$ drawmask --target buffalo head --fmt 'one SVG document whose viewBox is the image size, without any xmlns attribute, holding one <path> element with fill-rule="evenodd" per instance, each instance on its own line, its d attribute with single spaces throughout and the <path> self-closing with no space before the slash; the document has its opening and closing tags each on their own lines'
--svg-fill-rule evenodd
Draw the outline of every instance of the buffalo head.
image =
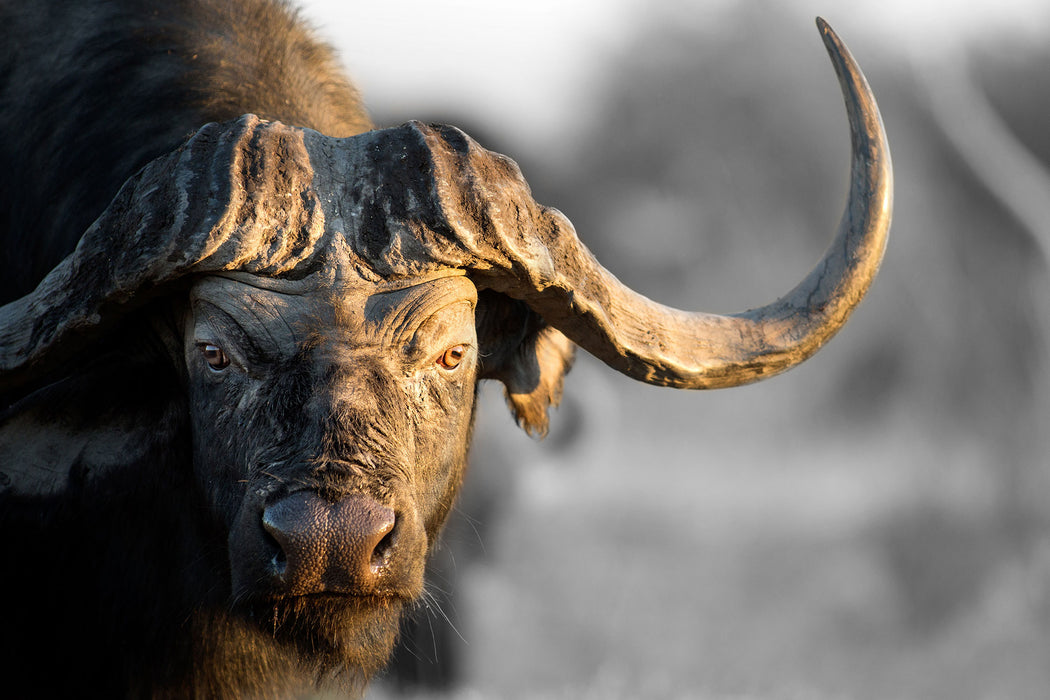
<svg viewBox="0 0 1050 700">
<path fill-rule="evenodd" d="M 365 678 L 384 662 L 394 643 L 400 611 L 423 593 L 423 566 L 463 478 L 478 380 L 499 379 L 522 426 L 543 433 L 576 344 L 622 373 L 652 384 L 695 389 L 736 386 L 776 374 L 806 359 L 838 330 L 867 290 L 880 263 L 891 218 L 890 157 L 875 102 L 859 69 L 830 29 L 820 25 L 846 99 L 853 143 L 851 195 L 839 230 L 824 259 L 795 289 L 769 305 L 736 315 L 692 313 L 664 307 L 628 289 L 597 263 L 560 212 L 537 204 L 514 162 L 483 149 L 457 129 L 416 123 L 342 139 L 249 116 L 204 126 L 179 149 L 150 163 L 127 183 L 70 254 L 29 295 L 0 308 L 0 394 L 10 406 L 0 425 L 0 449 L 11 497 L 77 504 L 89 493 L 118 496 L 130 481 L 152 492 L 159 519 L 174 529 L 196 508 L 206 524 L 170 533 L 188 570 L 208 580 L 180 602 L 193 630 L 232 629 L 192 649 L 196 673 L 204 654 L 230 678 L 237 674 L 213 659 L 237 656 L 216 640 L 236 636 L 238 651 L 258 656 L 267 647 L 314 683 L 342 674 Z M 170 480 L 193 492 L 178 509 L 164 505 Z"/>
</svg>

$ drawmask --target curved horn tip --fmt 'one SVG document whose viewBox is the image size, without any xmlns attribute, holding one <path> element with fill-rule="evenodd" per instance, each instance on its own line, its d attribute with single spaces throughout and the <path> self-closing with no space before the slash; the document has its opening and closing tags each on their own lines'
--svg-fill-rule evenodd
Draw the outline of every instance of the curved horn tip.
<svg viewBox="0 0 1050 700">
<path fill-rule="evenodd" d="M 818 16 L 816 19 L 816 25 L 827 50 L 833 55 L 838 54 L 849 53 L 842 41 L 834 30 L 826 20 Z"/>
<path fill-rule="evenodd" d="M 816 19 L 816 23 L 826 49 L 836 66 L 836 70 L 840 70 L 848 65 L 851 72 L 861 73 L 859 67 L 846 45 L 826 20 L 818 16 Z"/>
<path fill-rule="evenodd" d="M 827 21 L 823 17 L 817 16 L 815 20 L 818 30 L 821 34 L 824 43 L 829 47 L 833 46 L 840 50 L 844 47 L 841 40 L 835 31 Z"/>
</svg>

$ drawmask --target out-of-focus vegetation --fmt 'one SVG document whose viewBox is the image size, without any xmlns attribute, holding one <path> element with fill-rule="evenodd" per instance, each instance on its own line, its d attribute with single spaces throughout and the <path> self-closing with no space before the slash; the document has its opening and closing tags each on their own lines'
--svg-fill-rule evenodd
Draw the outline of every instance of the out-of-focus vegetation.
<svg viewBox="0 0 1050 700">
<path fill-rule="evenodd" d="M 452 601 L 435 592 L 459 631 L 451 646 L 436 650 L 424 636 L 413 647 L 421 660 L 437 656 L 459 669 L 451 697 L 570 698 L 1044 698 L 1050 685 L 1050 572 L 1046 332 L 1050 309 L 1045 255 L 1050 246 L 1017 223 L 956 154 L 929 113 L 925 79 L 909 55 L 867 52 L 840 27 L 873 84 L 890 138 L 897 182 L 893 233 L 880 277 L 848 327 L 811 361 L 781 377 L 753 386 L 709 394 L 642 387 L 581 356 L 547 444 L 532 443 L 512 426 L 494 392 L 485 393 L 461 521 L 451 526 L 435 587 L 458 589 Z M 765 2 L 759 11 L 742 10 L 716 35 L 696 36 L 671 27 L 648 28 L 608 72 L 605 107 L 568 150 L 515 153 L 539 200 L 564 210 L 598 258 L 630 285 L 665 304 L 732 312 L 767 302 L 800 280 L 832 235 L 845 197 L 848 156 L 847 126 L 831 67 Z M 1041 158 L 1050 163 L 1050 54 L 976 55 L 979 82 L 1015 132 Z"/>
</svg>

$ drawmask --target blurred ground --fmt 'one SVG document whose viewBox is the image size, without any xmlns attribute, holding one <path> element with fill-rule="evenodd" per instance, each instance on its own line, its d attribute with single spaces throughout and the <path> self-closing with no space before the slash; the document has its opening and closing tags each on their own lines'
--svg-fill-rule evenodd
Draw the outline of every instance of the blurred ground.
<svg viewBox="0 0 1050 700">
<path fill-rule="evenodd" d="M 812 360 L 781 377 L 750 387 L 710 393 L 677 392 L 634 384 L 581 355 L 546 443 L 532 442 L 513 426 L 495 386 L 484 391 L 468 487 L 435 566 L 423 635 L 410 645 L 413 658 L 454 669 L 454 684 L 445 692 L 379 683 L 371 696 L 474 698 L 796 698 L 831 699 L 1046 698 L 1050 684 L 1050 480 L 1047 476 L 1047 245 L 994 197 L 948 142 L 930 111 L 922 72 L 909 50 L 875 49 L 837 25 L 857 55 L 879 98 L 891 142 L 897 179 L 896 217 L 883 272 L 849 326 Z M 792 287 L 829 241 L 845 195 L 847 131 L 836 86 L 813 32 L 804 42 L 771 3 L 742 7 L 714 32 L 671 26 L 644 27 L 593 91 L 604 100 L 573 143 L 557 149 L 504 149 L 496 128 L 454 114 L 404 115 L 458 123 L 491 149 L 512 151 L 540 201 L 565 210 L 598 258 L 630 285 L 666 304 L 730 312 L 767 302 Z M 978 80 L 1012 128 L 1039 159 L 1050 160 L 1045 115 L 1050 108 L 1050 54 L 1005 41 L 998 51 L 975 54 Z M 445 637 L 443 617 L 453 618 L 456 631 Z"/>
</svg>

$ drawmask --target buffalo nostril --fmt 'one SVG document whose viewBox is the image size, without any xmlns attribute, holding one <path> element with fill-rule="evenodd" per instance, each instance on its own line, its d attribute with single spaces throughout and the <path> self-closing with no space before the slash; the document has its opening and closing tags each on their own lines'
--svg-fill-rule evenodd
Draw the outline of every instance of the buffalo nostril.
<svg viewBox="0 0 1050 700">
<path fill-rule="evenodd" d="M 278 577 L 283 577 L 287 568 L 287 556 L 282 546 L 273 536 L 263 521 L 265 530 L 264 535 L 266 543 L 267 551 L 272 551 L 273 553 L 269 563 L 271 572 Z"/>
<path fill-rule="evenodd" d="M 381 568 L 388 564 L 395 540 L 397 524 L 396 515 L 394 521 L 391 525 L 389 530 L 376 545 L 372 552 L 370 563 L 373 573 L 378 573 Z"/>
</svg>

